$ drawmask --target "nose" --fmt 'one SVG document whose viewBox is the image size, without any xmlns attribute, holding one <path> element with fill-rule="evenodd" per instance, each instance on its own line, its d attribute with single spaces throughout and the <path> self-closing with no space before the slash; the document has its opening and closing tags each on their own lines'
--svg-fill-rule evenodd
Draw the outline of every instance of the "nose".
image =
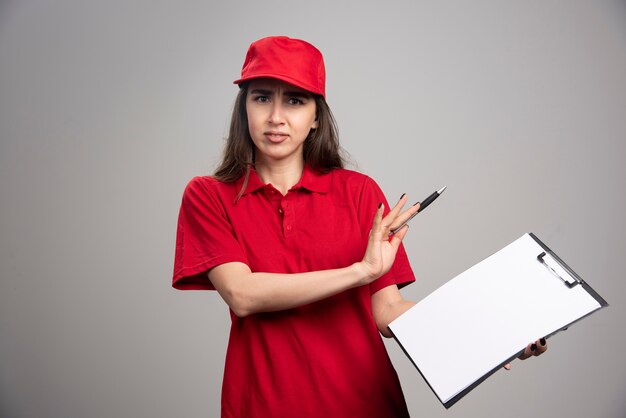
<svg viewBox="0 0 626 418">
<path fill-rule="evenodd" d="M 272 124 L 279 125 L 284 123 L 284 110 L 282 105 L 280 101 L 275 101 L 272 105 L 270 113 L 268 122 Z"/>
</svg>

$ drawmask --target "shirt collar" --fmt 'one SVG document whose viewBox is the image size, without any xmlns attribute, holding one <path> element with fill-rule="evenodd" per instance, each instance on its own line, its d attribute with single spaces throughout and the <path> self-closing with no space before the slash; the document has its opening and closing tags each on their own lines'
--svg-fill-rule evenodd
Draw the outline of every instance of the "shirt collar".
<svg viewBox="0 0 626 418">
<path fill-rule="evenodd" d="M 291 188 L 293 189 L 304 188 L 313 192 L 322 193 L 328 192 L 330 188 L 332 171 L 328 173 L 324 173 L 314 170 L 307 164 L 305 164 L 302 176 L 299 182 Z M 242 196 L 244 196 L 257 190 L 265 186 L 255 169 L 251 167 L 247 184 Z M 241 190 L 244 184 L 245 174 L 236 181 L 236 190 Z"/>
<path fill-rule="evenodd" d="M 332 171 L 328 173 L 324 173 L 314 170 L 307 164 L 305 164 L 302 176 L 300 180 L 293 188 L 302 187 L 313 192 L 322 193 L 326 193 L 329 191 L 332 177 L 331 175 Z"/>
<path fill-rule="evenodd" d="M 244 196 L 257 190 L 263 187 L 264 185 L 254 168 L 250 166 L 250 169 L 247 183 L 244 191 L 241 195 Z M 246 177 L 245 172 L 236 182 L 236 189 L 238 193 L 244 185 Z"/>
</svg>

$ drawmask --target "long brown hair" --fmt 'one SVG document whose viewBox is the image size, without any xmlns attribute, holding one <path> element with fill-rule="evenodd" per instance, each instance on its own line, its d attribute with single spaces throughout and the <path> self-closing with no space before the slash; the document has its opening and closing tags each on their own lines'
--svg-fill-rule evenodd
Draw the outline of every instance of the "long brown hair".
<svg viewBox="0 0 626 418">
<path fill-rule="evenodd" d="M 234 182 L 245 174 L 245 180 L 241 192 L 245 191 L 250 168 L 255 163 L 255 147 L 249 133 L 246 109 L 247 85 L 242 84 L 234 105 L 230 125 L 229 132 L 224 149 L 221 163 L 216 170 L 213 176 L 217 179 L 224 182 Z M 318 127 L 311 130 L 304 143 L 303 150 L 304 160 L 315 170 L 325 173 L 337 168 L 343 168 L 345 164 L 344 152 L 339 144 L 337 127 L 336 122 L 328 105 L 323 97 L 319 95 L 314 95 L 316 106 L 316 116 L 318 123 Z"/>
</svg>

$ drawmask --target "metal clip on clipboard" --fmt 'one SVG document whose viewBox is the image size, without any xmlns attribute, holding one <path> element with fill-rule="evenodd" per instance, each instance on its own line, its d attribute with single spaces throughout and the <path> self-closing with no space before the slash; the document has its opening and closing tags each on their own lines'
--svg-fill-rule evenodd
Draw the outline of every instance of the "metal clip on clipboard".
<svg viewBox="0 0 626 418">
<path fill-rule="evenodd" d="M 544 258 L 546 256 L 546 252 L 543 252 L 537 256 L 538 261 L 542 263 L 550 272 L 562 281 L 568 288 L 572 288 L 581 283 L 581 282 L 578 278 L 574 277 L 569 274 L 567 274 L 572 281 L 565 278 L 560 274 L 551 266 L 548 264 Z M 559 264 L 560 267 L 563 271 L 568 272 L 568 268 L 562 264 L 558 259 L 554 257 L 549 257 L 554 261 Z"/>
</svg>

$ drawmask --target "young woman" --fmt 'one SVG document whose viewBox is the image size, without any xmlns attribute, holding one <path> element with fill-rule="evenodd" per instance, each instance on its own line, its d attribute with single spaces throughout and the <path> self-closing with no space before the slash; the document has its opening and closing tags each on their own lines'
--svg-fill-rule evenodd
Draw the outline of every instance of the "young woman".
<svg viewBox="0 0 626 418">
<path fill-rule="evenodd" d="M 230 308 L 232 322 L 222 389 L 222 417 L 402 417 L 409 416 L 400 385 L 379 334 L 389 337 L 387 325 L 413 304 L 402 297 L 398 289 L 415 279 L 401 242 L 407 232 L 407 225 L 390 237 L 390 231 L 401 224 L 419 209 L 419 204 L 402 211 L 407 199 L 404 194 L 390 210 L 379 186 L 368 176 L 344 169 L 334 120 L 325 100 L 325 71 L 321 52 L 305 41 L 284 37 L 269 37 L 254 42 L 249 48 L 238 83 L 240 89 L 235 104 L 223 160 L 213 177 L 194 177 L 184 192 L 179 218 L 173 284 L 178 289 L 216 289 Z"/>
</svg>

